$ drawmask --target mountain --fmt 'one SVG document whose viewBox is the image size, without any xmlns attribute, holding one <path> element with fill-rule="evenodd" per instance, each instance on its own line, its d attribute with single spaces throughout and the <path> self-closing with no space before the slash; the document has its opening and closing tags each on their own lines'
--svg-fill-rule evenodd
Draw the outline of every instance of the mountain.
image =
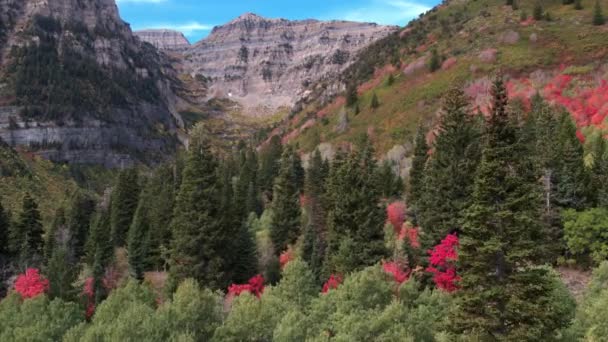
<svg viewBox="0 0 608 342">
<path fill-rule="evenodd" d="M 564 5 L 561 0 L 540 1 L 540 8 L 535 1 L 517 2 L 518 7 L 505 6 L 505 0 L 480 0 L 476 1 L 450 0 L 436 7 L 397 32 L 375 42 L 360 52 L 357 59 L 341 74 L 335 78 L 335 82 L 356 89 L 357 105 L 347 106 L 346 92 L 330 97 L 322 92 L 315 93 L 299 103 L 296 113 L 274 130 L 273 135 L 279 135 L 285 143 L 298 144 L 302 153 L 310 152 L 318 147 L 329 156 L 338 149 L 350 146 L 362 134 L 369 134 L 379 154 L 386 160 L 391 161 L 402 176 L 407 176 L 411 161 L 413 141 L 418 126 L 422 124 L 432 129 L 438 121 L 442 97 L 451 86 L 461 86 L 470 100 L 471 110 L 487 113 L 491 99 L 490 92 L 492 79 L 499 73 L 504 74 L 512 103 L 523 108 L 525 112 L 530 109 L 532 97 L 537 93 L 554 106 L 569 111 L 578 124 L 580 140 L 594 134 L 606 134 L 608 109 L 608 65 L 605 61 L 608 56 L 607 25 L 593 25 L 595 1 L 583 1 L 583 10 L 578 10 L 574 4 Z M 600 0 L 600 5 L 607 14 L 608 0 Z M 380 105 L 375 109 L 371 104 L 374 94 Z"/>
<path fill-rule="evenodd" d="M 165 50 L 169 51 L 186 49 L 190 47 L 190 43 L 184 35 L 180 32 L 172 30 L 162 29 L 150 29 L 137 31 L 133 33 L 143 41 L 147 42 L 153 45 L 160 50 Z"/>
<path fill-rule="evenodd" d="M 103 165 L 113 167 L 131 164 L 135 162 L 153 162 L 166 158 L 179 144 L 175 133 L 180 121 L 175 105 L 177 101 L 174 89 L 178 84 L 176 74 L 167 57 L 159 53 L 153 46 L 143 43 L 133 35 L 129 26 L 121 20 L 114 0 L 1 0 L 0 5 L 0 78 L 0 137 L 9 144 L 41 155 L 54 161 Z"/>
<path fill-rule="evenodd" d="M 375 41 L 382 38 L 395 31 L 396 27 L 381 26 L 376 24 L 339 21 L 323 21 L 313 20 L 291 21 L 283 19 L 267 19 L 251 13 L 246 13 L 226 24 L 214 28 L 208 37 L 187 48 L 180 49 L 184 72 L 204 80 L 207 87 L 206 98 L 226 98 L 236 102 L 242 107 L 245 114 L 261 116 L 275 113 L 280 108 L 288 108 L 294 105 L 297 100 L 307 95 L 309 86 L 323 79 L 330 79 L 350 65 L 357 57 L 359 51 Z M 175 38 L 171 32 L 162 37 L 146 32 L 137 34 L 144 40 L 168 50 L 176 50 L 171 47 Z"/>
</svg>

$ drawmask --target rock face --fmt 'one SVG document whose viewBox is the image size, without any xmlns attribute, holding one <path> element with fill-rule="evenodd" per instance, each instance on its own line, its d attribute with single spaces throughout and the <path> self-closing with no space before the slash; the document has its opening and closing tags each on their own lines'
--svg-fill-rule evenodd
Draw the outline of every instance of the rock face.
<svg viewBox="0 0 608 342">
<path fill-rule="evenodd" d="M 182 33 L 174 30 L 158 29 L 155 30 L 151 29 L 149 30 L 145 30 L 135 31 L 134 34 L 142 40 L 149 43 L 153 45 L 158 49 L 171 51 L 178 50 L 182 50 L 186 49 L 190 47 L 190 43 Z"/>
<path fill-rule="evenodd" d="M 0 124 L 0 138 L 13 146 L 20 147 L 56 161 L 65 162 L 102 164 L 109 167 L 124 166 L 138 161 L 155 162 L 171 154 L 178 144 L 175 134 L 179 117 L 174 109 L 177 99 L 173 90 L 177 78 L 174 70 L 164 56 L 151 46 L 142 42 L 132 34 L 129 25 L 120 20 L 115 0 L 0 0 Z"/>
<path fill-rule="evenodd" d="M 380 26 L 375 24 L 340 21 L 325 22 L 314 20 L 290 21 L 283 19 L 267 19 L 248 12 L 225 25 L 214 28 L 208 37 L 192 46 L 184 52 L 184 66 L 191 74 L 204 76 L 209 86 L 209 97 L 227 97 L 238 102 L 251 114 L 271 113 L 279 107 L 292 106 L 299 99 L 304 96 L 308 86 L 318 81 L 323 77 L 330 77 L 344 70 L 355 59 L 358 52 L 369 44 L 394 32 L 395 27 Z"/>
</svg>

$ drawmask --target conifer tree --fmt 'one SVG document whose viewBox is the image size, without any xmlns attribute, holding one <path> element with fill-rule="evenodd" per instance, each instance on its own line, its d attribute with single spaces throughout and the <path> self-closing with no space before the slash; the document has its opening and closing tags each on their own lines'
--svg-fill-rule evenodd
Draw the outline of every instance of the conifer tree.
<svg viewBox="0 0 608 342">
<path fill-rule="evenodd" d="M 60 298 L 64 300 L 69 300 L 73 299 L 76 292 L 72 285 L 76 280 L 78 275 L 77 268 L 71 255 L 68 244 L 62 244 L 56 245 L 53 249 L 50 257 L 45 268 L 45 274 L 49 281 L 49 296 L 52 298 Z"/>
<path fill-rule="evenodd" d="M 346 104 L 349 108 L 350 107 L 356 104 L 358 101 L 357 86 L 353 83 L 348 86 L 346 92 Z"/>
<path fill-rule="evenodd" d="M 112 195 L 111 210 L 111 216 L 112 238 L 115 246 L 125 246 L 127 234 L 132 222 L 133 216 L 137 207 L 139 198 L 140 190 L 138 182 L 138 174 L 137 170 L 133 168 L 129 168 L 120 172 L 115 189 Z"/>
<path fill-rule="evenodd" d="M 398 197 L 401 196 L 404 190 L 404 186 L 403 181 L 400 176 L 396 175 L 394 171 L 393 162 L 386 159 L 382 164 L 378 170 L 378 180 L 380 187 L 381 193 L 384 198 Z"/>
<path fill-rule="evenodd" d="M 455 86 L 447 92 L 444 100 L 438 132 L 433 146 L 434 151 L 427 164 L 424 179 L 424 186 L 421 197 L 416 204 L 418 221 L 425 235 L 425 239 L 428 247 L 436 245 L 449 233 L 456 230 L 460 227 L 464 209 L 468 206 L 473 189 L 475 173 L 480 157 L 480 129 L 477 117 L 468 114 L 468 102 L 462 90 Z"/>
<path fill-rule="evenodd" d="M 395 79 L 392 73 L 391 73 L 387 79 L 387 84 L 388 86 L 392 86 L 394 83 Z"/>
<path fill-rule="evenodd" d="M 540 2 L 536 2 L 533 12 L 533 18 L 538 21 L 542 20 L 543 18 L 543 10 L 542 6 Z"/>
<path fill-rule="evenodd" d="M 257 183 L 258 160 L 255 150 L 247 148 L 241 151 L 240 172 L 239 172 L 235 195 L 236 199 L 236 207 L 240 209 L 239 215 L 243 221 L 244 221 L 252 211 L 259 215 L 261 211 L 261 207 L 259 203 L 259 195 Z"/>
<path fill-rule="evenodd" d="M 370 108 L 374 110 L 378 108 L 379 108 L 380 104 L 376 93 L 373 93 L 372 98 L 370 104 Z"/>
<path fill-rule="evenodd" d="M 437 49 L 433 49 L 431 52 L 431 58 L 429 62 L 429 70 L 432 72 L 434 72 L 440 69 L 441 67 L 441 62 L 439 54 Z"/>
<path fill-rule="evenodd" d="M 302 247 L 302 259 L 307 262 L 316 278 L 320 280 L 324 260 L 326 245 L 326 204 L 324 196 L 327 174 L 328 170 L 319 150 L 317 149 L 312 156 L 309 167 L 306 174 L 305 188 L 306 204 L 305 208 L 307 217 L 306 224 L 304 228 L 304 239 Z"/>
<path fill-rule="evenodd" d="M 45 238 L 44 253 L 45 261 L 49 261 L 51 257 L 56 246 L 62 242 L 61 240 L 69 237 L 64 235 L 70 234 L 67 232 L 65 212 L 64 208 L 60 208 L 56 211 L 54 219 L 47 233 Z"/>
<path fill-rule="evenodd" d="M 226 262 L 222 257 L 222 253 L 226 248 L 228 238 L 221 229 L 220 220 L 218 211 L 219 207 L 218 178 L 217 173 L 218 163 L 210 148 L 208 138 L 202 137 L 197 141 L 192 141 L 186 159 L 186 164 L 183 172 L 181 186 L 177 197 L 173 219 L 171 225 L 172 234 L 170 268 L 170 278 L 167 290 L 173 290 L 182 279 L 189 278 L 194 278 L 208 287 L 217 289 L 226 287 L 228 283 L 226 276 Z"/>
<path fill-rule="evenodd" d="M 584 9 L 583 5 L 582 4 L 582 0 L 575 0 L 574 5 L 574 7 L 576 10 L 580 10 Z"/>
<path fill-rule="evenodd" d="M 26 265 L 37 260 L 38 258 L 43 256 L 43 244 L 44 246 L 43 233 L 44 233 L 39 210 L 36 202 L 27 192 L 23 199 L 22 210 L 18 217 L 16 224 L 13 227 L 11 235 L 11 249 L 15 255 L 19 255 L 20 265 Z"/>
<path fill-rule="evenodd" d="M 459 255 L 461 280 L 458 295 L 458 304 L 450 323 L 455 331 L 474 335 L 481 340 L 538 340 L 558 328 L 548 318 L 547 306 L 550 287 L 545 269 L 535 267 L 540 259 L 538 245 L 543 240 L 541 219 L 542 199 L 535 174 L 529 171 L 530 162 L 520 139 L 520 129 L 507 108 L 507 93 L 501 78 L 497 78 L 493 87 L 494 99 L 492 113 L 486 124 L 483 155 L 477 172 L 471 206 L 467 209 L 461 233 Z"/>
<path fill-rule="evenodd" d="M 589 189 L 589 175 L 584 164 L 584 152 L 583 147 L 576 135 L 576 127 L 569 113 L 565 112 L 560 116 L 558 142 L 560 164 L 557 171 L 557 191 L 556 196 L 557 202 L 561 207 L 580 210 L 585 208 L 588 203 Z"/>
<path fill-rule="evenodd" d="M 358 149 L 346 157 L 338 156 L 333 165 L 327 182 L 328 205 L 328 217 L 327 222 L 328 228 L 326 262 L 324 269 L 324 276 L 328 277 L 330 273 L 338 273 L 345 274 L 379 262 L 387 253 L 384 243 L 383 227 L 386 220 L 385 210 L 380 203 L 380 190 L 376 180 L 377 168 L 372 145 L 366 137 L 359 145 Z"/>
<path fill-rule="evenodd" d="M 409 176 L 409 191 L 408 202 L 413 208 L 415 213 L 417 213 L 418 204 L 424 193 L 424 181 L 426 165 L 427 164 L 429 147 L 426 139 L 427 131 L 421 124 L 418 129 L 415 141 L 414 155 L 413 156 L 412 165 Z"/>
<path fill-rule="evenodd" d="M 87 194 L 81 191 L 77 191 L 71 196 L 69 208 L 67 212 L 67 224 L 69 228 L 74 257 L 78 259 L 85 255 L 85 247 L 93 215 L 95 211 L 95 201 Z"/>
<path fill-rule="evenodd" d="M 234 249 L 230 252 L 233 259 L 233 264 L 230 270 L 234 274 L 231 280 L 234 283 L 240 284 L 245 283 L 252 277 L 258 274 L 257 260 L 257 249 L 253 234 L 248 228 L 246 224 L 242 223 L 236 227 L 238 227 L 237 235 L 233 237 L 234 241 Z"/>
<path fill-rule="evenodd" d="M 258 173 L 258 181 L 260 190 L 264 197 L 272 201 L 272 196 L 274 181 L 279 172 L 281 156 L 283 152 L 281 141 L 279 136 L 275 135 L 270 140 L 267 146 L 262 149 L 260 153 L 260 169 Z"/>
<path fill-rule="evenodd" d="M 593 158 L 591 170 L 592 179 L 591 180 L 592 187 L 595 192 L 595 202 L 598 207 L 608 207 L 608 162 L 606 141 L 602 135 L 597 135 L 592 142 L 591 154 Z"/>
<path fill-rule="evenodd" d="M 130 228 L 128 232 L 127 244 L 128 260 L 131 274 L 135 279 L 142 280 L 144 273 L 148 266 L 148 262 L 150 254 L 150 227 L 149 220 L 146 214 L 150 209 L 147 206 L 142 196 L 137 209 Z"/>
<path fill-rule="evenodd" d="M 300 232 L 300 221 L 301 217 L 300 200 L 300 193 L 298 187 L 298 182 L 296 153 L 291 146 L 285 148 L 281 161 L 281 168 L 278 176 L 275 181 L 272 208 L 273 212 L 270 229 L 271 238 L 275 248 L 275 252 L 279 254 L 285 250 L 289 244 L 294 243 Z"/>
<path fill-rule="evenodd" d="M 0 256 L 6 256 L 10 253 L 9 243 L 10 241 L 9 236 L 11 228 L 9 215 L 7 213 L 4 209 L 0 200 Z"/>
<path fill-rule="evenodd" d="M 105 271 L 105 267 L 112 261 L 114 254 L 114 247 L 111 240 L 110 215 L 107 208 L 109 206 L 105 203 L 100 203 L 97 209 L 91 224 L 86 245 L 86 260 L 89 265 L 93 266 L 95 263 Z"/>
<path fill-rule="evenodd" d="M 593 24 L 597 26 L 600 26 L 605 24 L 605 20 L 601 6 L 599 0 L 596 0 L 596 2 L 594 10 Z"/>
</svg>

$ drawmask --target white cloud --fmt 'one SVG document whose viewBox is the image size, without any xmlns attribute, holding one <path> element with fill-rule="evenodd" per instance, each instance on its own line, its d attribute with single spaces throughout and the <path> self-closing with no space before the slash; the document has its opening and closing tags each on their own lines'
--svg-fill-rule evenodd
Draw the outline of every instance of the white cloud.
<svg viewBox="0 0 608 342">
<path fill-rule="evenodd" d="M 431 9 L 429 6 L 412 0 L 371 0 L 369 4 L 357 8 L 346 10 L 342 12 L 335 12 L 326 17 L 336 19 L 337 18 L 350 21 L 369 22 L 374 22 L 379 24 L 394 25 L 399 25 L 404 26 L 410 20 Z"/>
</svg>

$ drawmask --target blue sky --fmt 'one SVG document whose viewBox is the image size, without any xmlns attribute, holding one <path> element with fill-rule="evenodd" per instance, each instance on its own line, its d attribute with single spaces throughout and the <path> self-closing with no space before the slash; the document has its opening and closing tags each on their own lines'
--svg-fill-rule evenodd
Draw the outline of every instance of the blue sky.
<svg viewBox="0 0 608 342">
<path fill-rule="evenodd" d="M 295 0 L 117 0 L 121 15 L 124 20 L 130 23 L 134 30 L 146 28 L 169 28 L 181 31 L 193 42 L 205 37 L 214 26 L 223 24 L 246 12 L 252 12 L 262 16 L 271 18 L 302 19 L 314 18 L 322 20 L 339 19 L 358 21 L 376 22 L 380 24 L 403 25 L 440 2 L 440 0 L 307 0 L 303 1 Z"/>
</svg>

